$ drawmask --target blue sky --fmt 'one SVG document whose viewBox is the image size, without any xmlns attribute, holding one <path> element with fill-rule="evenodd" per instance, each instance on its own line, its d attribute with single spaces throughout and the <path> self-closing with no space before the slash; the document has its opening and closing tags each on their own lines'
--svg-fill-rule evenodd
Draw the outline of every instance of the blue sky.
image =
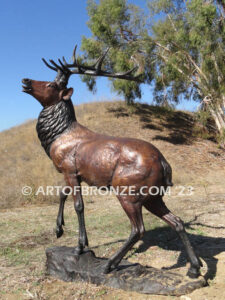
<svg viewBox="0 0 225 300">
<path fill-rule="evenodd" d="M 37 118 L 41 108 L 40 104 L 31 96 L 21 92 L 21 78 L 27 78 L 50 81 L 54 79 L 56 73 L 46 67 L 41 60 L 42 57 L 56 59 L 63 56 L 70 58 L 75 44 L 81 45 L 82 36 L 92 36 L 86 24 L 88 18 L 85 0 L 40 0 L 36 1 L 26 0 L 9 0 L 1 2 L 0 19 L 0 32 L 1 42 L 0 50 L 1 82 L 0 111 L 0 131 L 19 124 L 27 120 Z M 93 94 L 88 91 L 86 85 L 82 83 L 79 77 L 73 76 L 68 84 L 74 88 L 74 93 L 72 99 L 74 104 L 80 104 L 85 102 L 98 101 L 109 99 L 119 99 L 119 97 L 111 91 L 109 83 L 106 79 L 98 79 L 97 84 L 97 93 Z M 149 86 L 144 86 L 141 102 L 151 103 L 152 99 L 152 94 Z M 144 7 L 146 0 L 129 0 L 129 2 Z M 193 103 L 188 103 L 185 107 L 187 109 L 193 109 Z M 181 104 L 180 108 L 184 108 L 185 104 Z"/>
</svg>

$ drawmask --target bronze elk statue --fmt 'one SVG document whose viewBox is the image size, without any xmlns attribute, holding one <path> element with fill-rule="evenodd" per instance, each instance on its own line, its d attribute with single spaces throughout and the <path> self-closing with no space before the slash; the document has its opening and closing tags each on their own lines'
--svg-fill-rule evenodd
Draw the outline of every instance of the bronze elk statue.
<svg viewBox="0 0 225 300">
<path fill-rule="evenodd" d="M 101 69 L 106 53 L 101 56 L 93 66 L 81 65 L 76 58 L 76 46 L 73 53 L 73 63 L 67 63 L 64 57 L 56 64 L 52 59 L 49 63 L 43 59 L 44 63 L 51 69 L 57 72 L 55 80 L 50 82 L 27 79 L 22 80 L 24 92 L 30 94 L 39 101 L 43 108 L 39 116 L 36 128 L 38 136 L 45 151 L 58 171 L 63 174 L 66 184 L 77 192 L 72 194 L 79 224 L 79 236 L 78 245 L 75 249 L 77 254 L 81 254 L 88 245 L 84 214 L 84 206 L 80 187 L 81 182 L 85 182 L 89 185 L 99 187 L 103 186 L 116 188 L 134 186 L 135 193 L 123 195 L 118 193 L 117 197 L 131 223 L 131 232 L 129 237 L 122 247 L 111 257 L 107 261 L 102 272 L 108 273 L 119 264 L 122 259 L 138 240 L 143 237 L 145 230 L 143 222 L 142 211 L 143 206 L 150 212 L 162 219 L 178 233 L 185 247 L 190 264 L 188 276 L 194 278 L 200 275 L 201 262 L 193 250 L 181 219 L 173 214 L 164 203 L 161 194 L 148 194 L 140 193 L 140 189 L 144 186 L 148 188 L 153 187 L 165 187 L 172 186 L 172 171 L 169 164 L 159 150 L 148 142 L 132 138 L 122 138 L 109 136 L 96 133 L 78 123 L 71 99 L 73 88 L 67 88 L 69 77 L 73 74 L 103 76 L 128 80 L 138 80 L 137 76 L 132 75 L 136 68 L 124 73 L 112 73 Z M 62 236 L 64 221 L 63 212 L 67 193 L 61 191 L 56 233 L 57 237 Z"/>
</svg>

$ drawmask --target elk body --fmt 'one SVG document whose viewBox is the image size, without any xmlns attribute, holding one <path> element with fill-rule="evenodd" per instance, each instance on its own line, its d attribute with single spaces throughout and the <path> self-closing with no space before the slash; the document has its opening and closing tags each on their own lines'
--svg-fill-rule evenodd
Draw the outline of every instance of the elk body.
<svg viewBox="0 0 225 300">
<path fill-rule="evenodd" d="M 57 64 L 50 59 L 51 65 L 44 60 L 46 65 L 57 72 L 57 76 L 53 82 L 37 81 L 29 79 L 23 79 L 23 91 L 35 97 L 43 107 L 37 122 L 37 133 L 43 147 L 58 171 L 63 173 L 66 184 L 74 190 L 73 197 L 75 210 L 78 216 L 79 228 L 79 240 L 75 251 L 80 255 L 88 245 L 84 216 L 84 206 L 80 187 L 82 181 L 90 185 L 99 187 L 103 186 L 112 187 L 116 189 L 130 186 L 135 187 L 132 194 L 118 193 L 117 197 L 131 223 L 131 234 L 124 244 L 106 263 L 103 272 L 107 273 L 118 265 L 124 256 L 143 235 L 145 230 L 142 215 L 143 206 L 149 211 L 163 220 L 178 233 L 185 247 L 190 264 L 188 275 L 192 277 L 198 277 L 201 263 L 193 249 L 184 228 L 183 222 L 168 209 L 163 201 L 161 194 L 140 193 L 141 188 L 161 187 L 165 188 L 172 185 L 172 171 L 170 166 L 159 150 L 149 143 L 138 139 L 113 137 L 99 134 L 88 129 L 77 122 L 71 98 L 74 89 L 66 87 L 71 74 L 85 74 L 97 76 L 105 76 L 130 80 L 139 80 L 131 75 L 135 68 L 129 72 L 113 74 L 100 70 L 105 54 L 101 57 L 94 66 L 89 67 L 78 64 L 75 55 L 76 47 L 73 56 L 73 64 L 68 64 L 64 59 Z M 63 234 L 64 219 L 63 215 L 64 205 L 67 195 L 61 192 L 56 232 L 58 238 Z"/>
</svg>

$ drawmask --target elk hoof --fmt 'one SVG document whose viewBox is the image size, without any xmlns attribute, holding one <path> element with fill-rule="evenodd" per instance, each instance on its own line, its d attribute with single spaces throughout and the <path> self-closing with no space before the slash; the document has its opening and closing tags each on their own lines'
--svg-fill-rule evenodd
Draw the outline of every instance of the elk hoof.
<svg viewBox="0 0 225 300">
<path fill-rule="evenodd" d="M 64 230 L 63 230 L 62 226 L 57 226 L 56 229 L 56 237 L 59 238 L 63 235 Z"/>
<path fill-rule="evenodd" d="M 187 273 L 187 276 L 190 278 L 195 279 L 193 278 L 198 278 L 200 275 L 200 271 L 198 270 L 200 269 L 190 268 Z"/>
<path fill-rule="evenodd" d="M 111 262 L 113 261 L 107 261 L 107 262 L 103 267 L 103 274 L 107 274 L 111 272 L 113 268 L 114 269 L 115 268 L 114 263 Z"/>
<path fill-rule="evenodd" d="M 110 273 L 111 269 L 111 267 L 107 265 L 103 268 L 103 274 L 106 274 Z"/>
<path fill-rule="evenodd" d="M 74 246 L 73 253 L 75 255 L 79 255 L 83 253 L 84 251 L 83 247 L 77 246 L 75 248 Z"/>
</svg>

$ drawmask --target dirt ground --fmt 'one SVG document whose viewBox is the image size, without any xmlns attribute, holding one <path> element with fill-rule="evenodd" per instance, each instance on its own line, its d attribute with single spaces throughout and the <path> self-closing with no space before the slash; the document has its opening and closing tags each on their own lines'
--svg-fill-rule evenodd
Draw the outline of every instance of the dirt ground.
<svg viewBox="0 0 225 300">
<path fill-rule="evenodd" d="M 220 193 L 214 197 L 195 194 L 190 197 L 182 197 L 178 196 L 166 197 L 166 203 L 174 212 L 182 217 L 185 222 L 190 238 L 202 260 L 203 264 L 202 273 L 208 281 L 208 286 L 194 291 L 190 294 L 180 297 L 139 294 L 86 283 L 65 283 L 45 275 L 45 249 L 53 245 L 64 245 L 71 246 L 76 243 L 78 233 L 76 219 L 72 201 L 68 200 L 65 211 L 65 231 L 63 237 L 57 240 L 54 233 L 55 221 L 58 205 L 25 207 L 1 211 L 0 226 L 1 226 L 0 237 L 1 254 L 0 259 L 0 299 L 153 299 L 194 299 L 198 300 L 219 299 L 225 299 L 225 223 L 225 194 Z M 129 234 L 129 222 L 116 199 L 112 197 L 95 196 L 90 202 L 89 197 L 85 197 L 85 212 L 90 245 L 97 255 L 107 257 L 116 251 Z M 144 211 L 144 217 L 146 233 L 142 241 L 137 244 L 127 257 L 131 261 L 159 268 L 164 268 L 184 274 L 186 273 L 188 266 L 181 243 L 174 232 L 155 217 Z"/>
</svg>

